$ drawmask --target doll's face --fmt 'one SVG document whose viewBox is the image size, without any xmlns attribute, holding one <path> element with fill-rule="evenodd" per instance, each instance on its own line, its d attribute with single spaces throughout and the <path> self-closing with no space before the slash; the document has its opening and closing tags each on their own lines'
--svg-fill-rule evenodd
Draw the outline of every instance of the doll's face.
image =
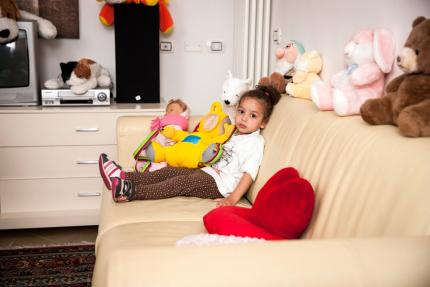
<svg viewBox="0 0 430 287">
<path fill-rule="evenodd" d="M 184 110 L 180 104 L 178 103 L 173 102 L 173 103 L 168 104 L 166 108 L 166 114 L 174 114 L 179 115 L 184 112 Z"/>
</svg>

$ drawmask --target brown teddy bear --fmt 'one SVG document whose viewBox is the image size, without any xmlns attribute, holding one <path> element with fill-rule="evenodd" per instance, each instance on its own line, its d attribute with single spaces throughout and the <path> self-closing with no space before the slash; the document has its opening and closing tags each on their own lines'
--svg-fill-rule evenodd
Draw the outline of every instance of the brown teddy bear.
<svg viewBox="0 0 430 287">
<path fill-rule="evenodd" d="M 385 88 L 386 95 L 381 98 L 367 100 L 361 107 L 360 112 L 363 120 L 372 125 L 391 124 L 397 125 L 402 135 L 409 137 L 423 137 L 430 136 L 430 20 L 423 17 L 419 17 L 413 21 L 412 30 L 402 50 L 397 58 L 397 64 L 404 72 L 404 74 L 390 81 Z"/>
</svg>

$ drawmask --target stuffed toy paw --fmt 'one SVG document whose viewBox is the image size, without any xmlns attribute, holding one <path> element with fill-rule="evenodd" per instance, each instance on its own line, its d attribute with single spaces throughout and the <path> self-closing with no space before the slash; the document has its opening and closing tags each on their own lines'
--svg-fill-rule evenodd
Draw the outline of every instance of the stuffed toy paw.
<svg viewBox="0 0 430 287">
<path fill-rule="evenodd" d="M 57 30 L 55 26 L 48 20 L 26 11 L 20 10 L 14 0 L 1 0 L 0 3 L 0 44 L 4 44 L 15 41 L 17 39 L 19 31 L 16 21 L 25 20 L 32 20 L 37 22 L 38 30 L 39 35 L 43 38 L 47 39 L 51 39 L 55 38 L 57 34 Z"/>
<path fill-rule="evenodd" d="M 408 137 L 425 137 L 430 136 L 430 27 L 430 20 L 423 17 L 419 17 L 413 21 L 412 30 L 409 35 L 403 48 L 397 58 L 397 64 L 405 73 L 390 81 L 386 88 L 386 96 L 376 99 L 371 99 L 367 101 L 362 105 L 360 110 L 362 118 L 368 123 L 374 125 L 388 124 L 397 125 L 401 134 Z"/>
<path fill-rule="evenodd" d="M 383 91 L 385 79 L 385 74 L 391 71 L 394 59 L 394 39 L 392 33 L 385 29 L 361 30 L 354 34 L 350 42 L 348 42 L 344 48 L 345 61 L 348 65 L 345 69 L 335 74 L 328 83 L 321 81 L 315 81 L 311 87 L 311 97 L 316 106 L 321 110 L 333 110 L 340 116 L 345 116 L 359 114 L 360 107 L 367 99 L 374 98 L 379 98 L 383 95 Z"/>
<path fill-rule="evenodd" d="M 208 233 L 223 235 L 230 235 L 246 237 L 252 237 L 270 240 L 290 239 L 299 238 L 307 227 L 312 217 L 315 199 L 313 188 L 307 180 L 300 178 L 298 173 L 295 169 L 290 167 L 279 171 L 269 179 L 259 192 L 252 208 L 246 208 L 234 206 L 223 206 L 213 209 L 204 216 L 203 220 Z"/>
<path fill-rule="evenodd" d="M 72 61 L 64 63 L 60 63 L 61 74 L 56 78 L 52 79 L 48 79 L 44 84 L 44 87 L 48 89 L 60 89 L 65 88 L 65 84 L 70 78 L 70 77 L 78 62 L 76 61 Z"/>
<path fill-rule="evenodd" d="M 294 97 L 306 99 L 311 99 L 310 92 L 311 84 L 317 80 L 321 80 L 318 75 L 322 68 L 322 59 L 320 55 L 317 51 L 313 51 L 309 52 L 306 52 L 298 57 L 295 62 L 294 67 L 294 72 L 292 82 L 288 83 L 285 90 L 289 95 Z"/>
</svg>

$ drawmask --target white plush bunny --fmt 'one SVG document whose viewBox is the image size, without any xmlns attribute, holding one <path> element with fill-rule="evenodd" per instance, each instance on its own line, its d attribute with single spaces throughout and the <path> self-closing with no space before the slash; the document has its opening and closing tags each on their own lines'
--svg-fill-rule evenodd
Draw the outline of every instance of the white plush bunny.
<svg viewBox="0 0 430 287">
<path fill-rule="evenodd" d="M 334 110 L 339 116 L 345 116 L 359 114 L 361 105 L 368 99 L 372 99 L 382 97 L 384 88 L 385 78 L 385 74 L 391 71 L 394 60 L 394 38 L 392 33 L 385 29 L 366 29 L 356 32 L 344 48 L 344 56 L 347 67 L 331 77 L 330 82 L 317 81 L 313 82 L 311 89 L 311 96 L 313 101 L 320 110 Z"/>
</svg>

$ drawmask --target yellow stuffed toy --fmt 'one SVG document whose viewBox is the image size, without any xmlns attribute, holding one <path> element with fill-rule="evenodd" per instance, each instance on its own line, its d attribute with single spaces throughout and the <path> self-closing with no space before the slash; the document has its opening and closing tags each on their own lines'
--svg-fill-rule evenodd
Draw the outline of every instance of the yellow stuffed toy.
<svg viewBox="0 0 430 287">
<path fill-rule="evenodd" d="M 319 74 L 322 68 L 322 59 L 320 55 L 317 51 L 312 51 L 310 52 L 306 52 L 297 58 L 295 64 L 294 63 L 295 71 L 293 77 L 292 82 L 288 83 L 285 90 L 290 95 L 294 97 L 306 99 L 311 99 L 310 91 L 312 82 L 316 80 L 320 80 Z"/>
<path fill-rule="evenodd" d="M 214 102 L 211 106 L 210 110 L 200 121 L 195 131 L 190 133 L 185 131 L 175 129 L 172 127 L 167 127 L 160 131 L 165 137 L 173 140 L 177 143 L 171 146 L 163 146 L 157 142 L 151 142 L 145 147 L 146 157 L 152 162 L 166 162 L 170 166 L 177 167 L 196 168 L 207 165 L 211 165 L 219 159 L 222 153 L 222 144 L 226 142 L 231 136 L 235 130 L 235 126 L 231 124 L 228 115 L 223 112 L 220 102 Z"/>
</svg>

